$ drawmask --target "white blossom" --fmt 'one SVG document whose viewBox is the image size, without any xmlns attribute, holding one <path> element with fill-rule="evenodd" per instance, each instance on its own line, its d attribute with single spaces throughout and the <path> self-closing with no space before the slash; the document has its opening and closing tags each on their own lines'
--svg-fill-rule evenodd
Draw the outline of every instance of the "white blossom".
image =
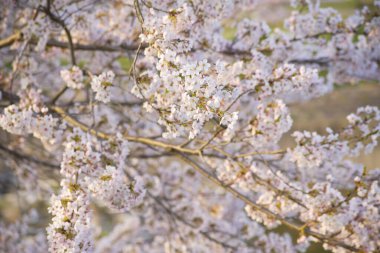
<svg viewBox="0 0 380 253">
<path fill-rule="evenodd" d="M 67 70 L 62 70 L 60 73 L 61 77 L 67 85 L 69 87 L 73 89 L 80 89 L 84 88 L 83 79 L 83 72 L 78 66 L 74 66 L 71 69 Z"/>
<path fill-rule="evenodd" d="M 111 99 L 110 94 L 110 89 L 113 84 L 113 82 L 115 75 L 112 71 L 107 71 L 98 76 L 95 76 L 92 78 L 91 85 L 92 90 L 96 93 L 95 95 L 95 99 L 102 102 L 106 103 L 110 102 Z"/>
</svg>

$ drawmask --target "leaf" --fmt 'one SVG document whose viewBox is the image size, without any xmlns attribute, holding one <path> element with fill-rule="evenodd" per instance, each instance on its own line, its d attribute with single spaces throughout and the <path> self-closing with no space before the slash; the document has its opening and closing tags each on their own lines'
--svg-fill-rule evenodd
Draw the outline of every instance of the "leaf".
<svg viewBox="0 0 380 253">
<path fill-rule="evenodd" d="M 332 34 L 330 33 L 325 33 L 318 36 L 320 39 L 323 39 L 327 41 L 327 42 L 331 41 L 332 37 Z"/>
<path fill-rule="evenodd" d="M 65 58 L 60 58 L 60 66 L 65 66 L 69 65 L 69 61 Z"/>
<path fill-rule="evenodd" d="M 121 57 L 117 59 L 118 63 L 119 63 L 121 68 L 124 72 L 129 73 L 129 71 L 131 67 L 133 62 L 130 58 L 126 57 Z"/>
<path fill-rule="evenodd" d="M 326 78 L 326 77 L 328 74 L 328 70 L 320 70 L 318 74 L 319 74 L 319 77 Z"/>
<path fill-rule="evenodd" d="M 233 27 L 224 27 L 223 32 L 223 36 L 226 40 L 230 40 L 231 41 L 235 39 L 236 35 L 237 29 Z"/>
<path fill-rule="evenodd" d="M 78 67 L 82 69 L 85 67 L 86 63 L 87 62 L 82 60 L 78 63 Z"/>
</svg>

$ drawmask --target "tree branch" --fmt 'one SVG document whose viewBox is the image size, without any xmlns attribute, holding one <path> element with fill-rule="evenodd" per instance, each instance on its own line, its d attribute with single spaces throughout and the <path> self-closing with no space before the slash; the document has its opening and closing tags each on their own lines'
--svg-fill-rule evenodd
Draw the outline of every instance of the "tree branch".
<svg viewBox="0 0 380 253">
<path fill-rule="evenodd" d="M 15 42 L 21 39 L 22 39 L 22 33 L 18 31 L 18 32 L 15 33 L 6 38 L 0 40 L 0 49 L 6 47 L 10 46 Z"/>
<path fill-rule="evenodd" d="M 187 163 L 191 166 L 198 172 L 209 180 L 216 185 L 218 185 L 237 198 L 243 201 L 246 205 L 250 206 L 266 215 L 279 221 L 284 225 L 292 229 L 310 236 L 334 246 L 338 246 L 354 252 L 360 252 L 360 250 L 356 248 L 336 240 L 332 238 L 329 238 L 319 233 L 311 231 L 306 224 L 298 225 L 286 219 L 264 207 L 254 202 L 236 190 L 226 185 L 203 168 L 190 158 L 183 154 L 176 152 L 177 156 L 182 160 Z"/>
</svg>

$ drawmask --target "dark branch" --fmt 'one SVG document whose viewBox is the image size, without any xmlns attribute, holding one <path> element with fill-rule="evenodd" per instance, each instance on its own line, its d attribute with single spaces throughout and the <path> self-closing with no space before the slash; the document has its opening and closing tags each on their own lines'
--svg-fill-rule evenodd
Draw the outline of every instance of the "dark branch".
<svg viewBox="0 0 380 253">
<path fill-rule="evenodd" d="M 60 167 L 59 165 L 50 163 L 51 162 L 43 161 L 39 160 L 34 158 L 18 152 L 7 148 L 1 145 L 0 146 L 0 150 L 1 150 L 14 157 L 19 159 L 31 162 L 36 164 L 41 165 L 52 168 L 57 169 L 61 168 Z"/>
</svg>

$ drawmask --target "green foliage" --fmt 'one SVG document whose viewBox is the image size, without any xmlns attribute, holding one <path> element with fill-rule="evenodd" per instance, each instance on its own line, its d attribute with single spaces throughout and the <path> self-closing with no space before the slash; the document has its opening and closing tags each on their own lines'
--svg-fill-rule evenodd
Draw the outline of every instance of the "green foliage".
<svg viewBox="0 0 380 253">
<path fill-rule="evenodd" d="M 236 35 L 237 29 L 236 27 L 225 26 L 223 32 L 223 37 L 226 39 L 231 41 L 235 39 Z"/>
<path fill-rule="evenodd" d="M 65 66 L 69 65 L 69 63 L 68 59 L 64 58 L 60 58 L 60 66 Z"/>
<path fill-rule="evenodd" d="M 119 57 L 117 60 L 120 65 L 121 68 L 124 72 L 129 73 L 130 68 L 131 68 L 133 62 L 134 61 L 127 57 Z"/>
</svg>

